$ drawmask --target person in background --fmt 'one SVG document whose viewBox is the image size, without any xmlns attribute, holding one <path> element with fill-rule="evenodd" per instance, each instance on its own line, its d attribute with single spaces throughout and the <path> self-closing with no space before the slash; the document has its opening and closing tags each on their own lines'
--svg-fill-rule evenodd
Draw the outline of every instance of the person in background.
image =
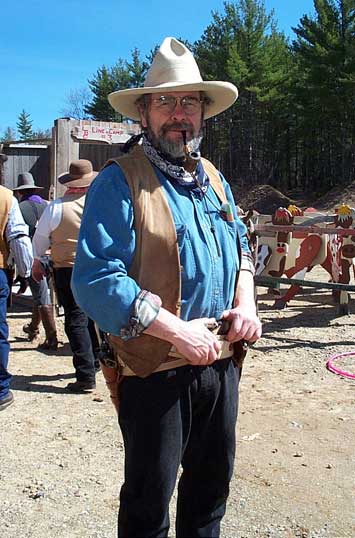
<svg viewBox="0 0 355 538">
<path fill-rule="evenodd" d="M 86 315 L 76 302 L 71 291 L 70 282 L 76 253 L 77 239 L 87 190 L 90 184 L 97 174 L 93 169 L 90 160 L 80 159 L 70 163 L 69 172 L 59 176 L 58 181 L 67 188 L 64 195 L 48 204 L 39 221 L 33 239 L 33 246 L 34 260 L 32 272 L 32 277 L 39 283 L 46 274 L 46 268 L 40 260 L 50 248 L 56 292 L 59 304 L 64 308 L 65 329 L 73 355 L 73 363 L 76 377 L 76 381 L 67 385 L 67 390 L 71 392 L 91 392 L 95 387 L 95 363 L 94 352 L 88 325 L 89 321 Z"/>
<path fill-rule="evenodd" d="M 116 408 L 125 446 L 125 479 L 121 489 L 118 522 L 118 537 L 166 537 L 169 532 L 169 505 L 181 463 L 183 471 L 179 480 L 176 519 L 176 537 L 219 537 L 221 520 L 224 514 L 234 465 L 238 388 L 245 342 L 255 342 L 261 336 L 261 325 L 256 313 L 252 259 L 247 244 L 245 227 L 237 215 L 230 187 L 218 170 L 199 153 L 204 120 L 222 112 L 233 104 L 238 95 L 237 88 L 229 82 L 212 81 L 204 82 L 191 52 L 175 38 L 166 38 L 155 56 L 142 88 L 131 88 L 110 94 L 109 102 L 121 115 L 141 122 L 143 133 L 139 144 L 136 136 L 126 147 L 128 154 L 108 163 L 90 187 L 83 215 L 72 281 L 74 296 L 83 309 L 107 335 L 111 350 L 103 361 L 103 371 Z"/>
<path fill-rule="evenodd" d="M 39 335 L 39 328 L 41 320 L 45 331 L 45 339 L 43 343 L 39 344 L 38 349 L 43 350 L 57 349 L 58 345 L 57 334 L 55 322 L 54 305 L 50 304 L 50 299 L 47 279 L 44 278 L 37 282 L 30 275 L 28 282 L 33 299 L 32 318 L 29 324 L 24 325 L 23 330 L 28 336 L 29 340 L 32 341 Z M 34 179 L 31 173 L 27 172 L 18 175 L 18 185 L 13 190 L 19 201 L 19 206 L 25 222 L 29 227 L 29 235 L 32 240 L 37 224 L 48 203 L 38 193 L 44 188 L 36 185 Z M 26 282 L 22 282 L 21 293 L 26 289 Z"/>
<path fill-rule="evenodd" d="M 30 276 L 33 259 L 31 243 L 28 233 L 28 227 L 24 221 L 16 199 L 10 190 L 0 185 L 0 410 L 4 410 L 14 402 L 14 397 L 10 387 L 12 376 L 8 370 L 10 345 L 8 340 L 7 307 L 8 300 L 11 292 L 11 283 L 9 277 L 11 269 L 8 261 L 12 256 L 16 264 L 18 273 L 21 277 L 26 278 Z"/>
</svg>

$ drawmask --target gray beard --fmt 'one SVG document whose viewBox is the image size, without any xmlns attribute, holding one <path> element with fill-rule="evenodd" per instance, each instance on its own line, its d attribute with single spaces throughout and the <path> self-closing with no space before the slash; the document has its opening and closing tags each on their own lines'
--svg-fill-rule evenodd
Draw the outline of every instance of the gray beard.
<svg viewBox="0 0 355 538">
<path fill-rule="evenodd" d="M 178 162 L 180 166 L 180 161 L 186 157 L 184 149 L 184 142 L 182 136 L 180 141 L 171 141 L 165 138 L 164 129 L 156 136 L 150 127 L 149 121 L 146 122 L 148 123 L 146 133 L 148 139 L 154 148 L 166 158 L 170 161 L 174 163 Z M 189 151 L 198 151 L 203 137 L 202 134 L 202 126 L 198 134 L 188 142 Z M 191 126 L 182 124 L 181 127 L 186 127 L 186 131 L 188 132 Z"/>
<path fill-rule="evenodd" d="M 185 156 L 184 145 L 183 141 L 180 142 L 167 140 L 166 138 L 162 137 L 155 137 L 151 141 L 153 146 L 161 153 L 169 158 L 174 160 L 184 158 Z M 202 136 L 197 136 L 192 139 L 188 142 L 188 146 L 190 151 L 198 151 L 202 140 Z"/>
</svg>

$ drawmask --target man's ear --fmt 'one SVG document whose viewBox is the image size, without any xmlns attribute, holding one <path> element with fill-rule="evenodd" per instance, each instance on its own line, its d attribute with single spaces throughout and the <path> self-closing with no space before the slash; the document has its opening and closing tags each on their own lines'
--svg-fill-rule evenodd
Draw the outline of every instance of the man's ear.
<svg viewBox="0 0 355 538">
<path fill-rule="evenodd" d="M 141 106 L 139 106 L 138 109 L 140 116 L 141 120 L 141 124 L 144 130 L 145 129 L 146 129 L 148 125 L 146 117 L 146 113 L 147 113 L 145 108 Z"/>
</svg>

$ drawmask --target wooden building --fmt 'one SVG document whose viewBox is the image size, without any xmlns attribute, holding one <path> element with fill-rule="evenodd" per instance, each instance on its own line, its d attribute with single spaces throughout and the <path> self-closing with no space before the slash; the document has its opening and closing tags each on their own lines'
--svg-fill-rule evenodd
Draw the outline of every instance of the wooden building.
<svg viewBox="0 0 355 538">
<path fill-rule="evenodd" d="M 99 122 L 92 120 L 76 120 L 68 118 L 63 118 L 55 120 L 51 139 L 43 141 L 19 142 L 4 143 L 0 147 L 0 152 L 8 157 L 0 166 L 0 184 L 12 189 L 17 185 L 18 174 L 24 172 L 31 172 L 37 185 L 44 187 L 43 196 L 49 199 L 55 198 L 63 194 L 65 188 L 56 181 L 59 175 L 68 171 L 71 161 L 81 158 L 89 159 L 92 163 L 94 170 L 99 170 L 105 163 L 110 158 L 120 155 L 124 144 L 131 136 L 140 133 L 140 125 L 133 123 L 121 123 Z"/>
</svg>

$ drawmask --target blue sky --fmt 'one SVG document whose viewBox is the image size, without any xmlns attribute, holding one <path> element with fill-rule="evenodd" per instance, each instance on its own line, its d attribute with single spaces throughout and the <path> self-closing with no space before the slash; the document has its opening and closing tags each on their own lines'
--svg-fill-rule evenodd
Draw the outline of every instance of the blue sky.
<svg viewBox="0 0 355 538">
<path fill-rule="evenodd" d="M 174 2 L 167 0 L 4 0 L 1 4 L 0 59 L 0 134 L 9 126 L 15 129 L 19 113 L 24 109 L 29 114 L 35 129 L 51 128 L 55 119 L 61 116 L 61 111 L 65 106 L 66 97 L 71 90 L 87 87 L 87 82 L 101 65 L 112 66 L 118 58 L 129 59 L 131 50 L 136 46 L 141 52 L 143 57 L 166 36 L 182 37 L 192 42 L 199 38 L 212 19 L 211 11 L 223 12 L 224 0 L 195 0 L 191 2 Z M 292 38 L 291 26 L 297 26 L 301 15 L 313 13 L 313 0 L 263 0 L 267 12 L 274 10 L 278 28 Z"/>
</svg>

